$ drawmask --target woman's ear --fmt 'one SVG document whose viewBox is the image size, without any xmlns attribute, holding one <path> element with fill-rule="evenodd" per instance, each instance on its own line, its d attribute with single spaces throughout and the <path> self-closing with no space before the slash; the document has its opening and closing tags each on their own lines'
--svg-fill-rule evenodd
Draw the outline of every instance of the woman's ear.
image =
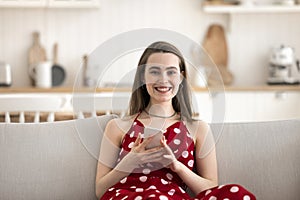
<svg viewBox="0 0 300 200">
<path fill-rule="evenodd" d="M 182 82 L 185 77 L 185 71 L 181 71 L 180 76 L 180 83 L 182 83 Z"/>
</svg>

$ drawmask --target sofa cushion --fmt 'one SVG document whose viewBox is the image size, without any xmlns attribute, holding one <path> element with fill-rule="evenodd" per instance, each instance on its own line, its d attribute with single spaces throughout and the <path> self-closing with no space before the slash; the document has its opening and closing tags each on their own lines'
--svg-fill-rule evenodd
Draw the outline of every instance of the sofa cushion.
<svg viewBox="0 0 300 200">
<path fill-rule="evenodd" d="M 218 124 L 211 125 L 215 137 L 217 152 L 217 156 L 219 176 L 219 184 L 234 183 L 239 183 L 254 193 L 258 199 L 266 200 L 285 199 L 299 199 L 300 195 L 300 155 L 300 120 L 286 120 L 284 121 L 252 122 L 250 123 L 228 123 L 224 125 Z"/>
<path fill-rule="evenodd" d="M 112 119 L 115 116 L 103 116 L 96 118 L 92 118 L 59 122 L 34 124 L 33 123 L 17 124 L 0 124 L 0 199 L 3 200 L 42 200 L 54 199 L 69 200 L 89 200 L 96 199 L 94 185 L 96 168 L 100 142 L 102 133 L 108 120 Z"/>
</svg>

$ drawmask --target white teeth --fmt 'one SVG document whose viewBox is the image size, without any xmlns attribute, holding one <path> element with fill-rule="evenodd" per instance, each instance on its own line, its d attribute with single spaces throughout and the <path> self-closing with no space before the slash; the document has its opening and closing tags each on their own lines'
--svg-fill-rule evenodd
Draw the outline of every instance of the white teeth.
<svg viewBox="0 0 300 200">
<path fill-rule="evenodd" d="M 168 87 L 158 87 L 156 88 L 158 91 L 165 92 L 170 90 L 170 88 Z"/>
</svg>

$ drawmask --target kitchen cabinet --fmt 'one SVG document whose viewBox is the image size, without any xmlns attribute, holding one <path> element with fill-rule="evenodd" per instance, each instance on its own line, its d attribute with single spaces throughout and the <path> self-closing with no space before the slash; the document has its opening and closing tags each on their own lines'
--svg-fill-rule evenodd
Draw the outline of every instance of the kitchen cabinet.
<svg viewBox="0 0 300 200">
<path fill-rule="evenodd" d="M 48 6 L 51 8 L 95 8 L 99 7 L 100 1 L 101 0 L 49 0 L 49 2 Z"/>
<path fill-rule="evenodd" d="M 47 0 L 0 0 L 0 7 L 14 7 L 18 8 L 23 7 L 46 7 L 47 3 Z"/>
<path fill-rule="evenodd" d="M 7 7 L 12 8 L 98 8 L 100 5 L 100 0 L 0 0 L 0 9 L 1 7 L 3 8 Z"/>
<path fill-rule="evenodd" d="M 211 122 L 217 123 L 228 122 L 239 122 L 260 121 L 281 120 L 295 118 L 300 118 L 300 108 L 299 104 L 300 96 L 300 91 L 238 91 L 240 92 L 232 91 L 228 91 L 224 93 L 218 92 L 210 94 L 208 93 L 199 93 L 195 95 L 196 105 L 194 109 L 200 115 L 196 118 Z"/>
<path fill-rule="evenodd" d="M 209 123 L 238 122 L 281 120 L 295 118 L 300 118 L 300 108 L 299 104 L 300 96 L 300 86 L 261 86 L 259 87 L 225 87 L 225 91 L 221 91 L 213 88 L 194 88 L 192 93 L 193 109 L 198 114 L 196 118 L 204 120 Z M 89 113 L 86 111 L 91 111 L 95 110 L 100 113 L 105 113 L 108 111 L 123 111 L 127 109 L 129 99 L 131 92 L 131 88 L 96 88 L 79 88 L 75 91 L 71 88 L 59 88 L 46 89 L 40 88 L 0 88 L 0 99 L 8 95 L 17 96 L 34 96 L 37 94 L 44 96 L 51 95 L 61 99 L 63 103 L 60 113 L 68 113 L 72 115 L 77 115 L 81 113 Z"/>
<path fill-rule="evenodd" d="M 299 107 L 300 93 L 298 92 L 294 92 L 279 91 L 275 92 L 258 92 L 254 94 L 255 99 L 254 100 L 255 109 L 254 110 L 254 116 L 253 116 L 256 121 L 260 121 L 264 119 L 275 120 L 283 119 L 300 118 L 300 105 Z"/>
</svg>

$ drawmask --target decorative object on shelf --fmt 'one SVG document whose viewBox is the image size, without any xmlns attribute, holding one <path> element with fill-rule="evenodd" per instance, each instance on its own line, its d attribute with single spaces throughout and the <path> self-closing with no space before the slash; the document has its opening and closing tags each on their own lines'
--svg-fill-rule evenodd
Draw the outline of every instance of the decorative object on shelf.
<svg viewBox="0 0 300 200">
<path fill-rule="evenodd" d="M 290 47 L 282 45 L 278 48 L 274 48 L 272 51 L 270 59 L 269 70 L 268 84 L 272 85 L 277 84 L 299 84 L 300 80 L 297 76 L 293 75 L 292 71 L 293 67 L 297 66 L 297 70 L 299 74 L 300 70 L 300 68 L 299 61 L 295 57 L 294 49 Z"/>
<path fill-rule="evenodd" d="M 65 78 L 65 72 L 64 67 L 58 64 L 57 52 L 58 50 L 58 45 L 59 44 L 55 43 L 53 49 L 53 58 L 52 75 L 52 86 L 59 86 L 64 82 Z"/>
<path fill-rule="evenodd" d="M 33 43 L 32 47 L 30 47 L 28 56 L 29 68 L 32 68 L 32 66 L 36 66 L 39 63 L 47 61 L 46 52 L 46 51 L 42 46 L 40 42 L 40 33 L 38 32 L 33 32 Z M 35 86 L 35 82 L 32 76 L 31 78 L 30 76 L 31 80 L 31 85 L 34 86 Z"/>
<path fill-rule="evenodd" d="M 230 85 L 233 81 L 233 77 L 232 73 L 228 70 L 228 52 L 227 45 L 224 28 L 220 25 L 216 24 L 212 24 L 208 29 L 205 37 L 203 42 L 203 46 L 212 60 L 214 66 L 212 66 L 212 64 L 209 60 L 205 66 L 208 68 L 207 71 L 208 85 L 215 86 L 223 84 L 226 85 Z M 220 74 L 223 80 L 220 80 Z M 216 64 L 217 68 L 215 66 Z"/>
<path fill-rule="evenodd" d="M 86 53 L 83 57 L 82 70 L 82 74 L 83 86 L 87 87 L 91 87 L 95 86 L 96 82 L 95 84 L 95 80 L 92 79 L 88 74 L 88 56 Z"/>
</svg>

